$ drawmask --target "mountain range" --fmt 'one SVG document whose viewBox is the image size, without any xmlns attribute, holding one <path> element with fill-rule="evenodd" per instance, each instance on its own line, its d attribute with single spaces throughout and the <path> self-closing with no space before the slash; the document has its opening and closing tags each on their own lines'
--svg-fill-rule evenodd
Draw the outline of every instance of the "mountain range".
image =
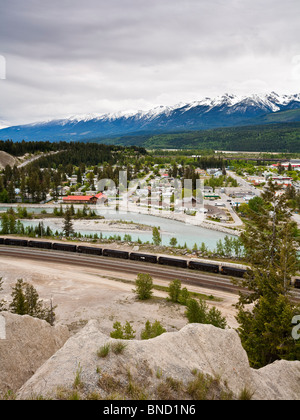
<svg viewBox="0 0 300 420">
<path fill-rule="evenodd" d="M 85 141 L 93 139 L 111 139 L 124 136 L 147 135 L 165 133 L 173 133 L 229 127 L 234 127 L 293 122 L 300 122 L 300 94 L 288 95 L 281 95 L 274 92 L 268 94 L 239 97 L 235 95 L 226 94 L 213 99 L 209 98 L 189 103 L 172 106 L 159 106 L 149 111 L 127 112 L 121 112 L 114 114 L 108 114 L 73 116 L 69 118 L 10 127 L 0 130 L 0 140 L 10 139 L 14 141 L 30 140 L 35 141 Z"/>
</svg>

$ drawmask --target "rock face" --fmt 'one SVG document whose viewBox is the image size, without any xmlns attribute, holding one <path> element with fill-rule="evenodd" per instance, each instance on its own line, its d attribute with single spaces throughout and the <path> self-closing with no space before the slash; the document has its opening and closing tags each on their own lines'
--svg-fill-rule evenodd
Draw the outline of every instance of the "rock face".
<svg viewBox="0 0 300 420">
<path fill-rule="evenodd" d="M 0 394 L 4 394 L 9 390 L 16 392 L 36 371 L 47 360 L 62 347 L 69 337 L 69 332 L 67 328 L 62 326 L 52 327 L 46 322 L 29 316 L 21 316 L 2 311 L 0 314 L 1 321 L 0 352 Z"/>
<path fill-rule="evenodd" d="M 12 167 L 15 165 L 16 165 L 19 163 L 18 159 L 7 153 L 3 151 L 0 151 L 0 169 L 4 169 L 6 165 L 8 165 Z"/>
<path fill-rule="evenodd" d="M 148 399 L 162 397 L 169 399 L 173 396 L 167 393 L 182 385 L 191 392 L 192 387 L 187 388 L 195 379 L 196 372 L 210 376 L 219 387 L 233 398 L 238 398 L 245 389 L 254 399 L 300 399 L 300 362 L 279 362 L 257 371 L 250 368 L 247 356 L 241 345 L 238 335 L 234 330 L 220 330 L 210 325 L 190 324 L 177 333 L 166 333 L 154 339 L 146 341 L 134 341 L 114 340 L 102 334 L 96 321 L 91 321 L 78 334 L 70 338 L 27 382 L 19 391 L 18 398 L 25 399 L 39 395 L 45 397 L 58 398 L 58 390 L 79 390 L 85 396 L 97 393 L 103 398 L 124 394 L 124 389 L 132 397 L 139 398 L 141 394 Z M 107 357 L 99 357 L 96 352 L 109 342 L 111 349 Z M 117 341 L 126 345 L 118 355 L 112 350 Z"/>
</svg>

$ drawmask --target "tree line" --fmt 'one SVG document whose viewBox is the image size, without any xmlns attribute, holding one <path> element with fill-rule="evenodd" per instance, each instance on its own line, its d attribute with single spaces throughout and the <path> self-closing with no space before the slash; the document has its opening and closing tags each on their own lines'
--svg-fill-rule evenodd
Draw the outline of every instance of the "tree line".
<svg viewBox="0 0 300 420">
<path fill-rule="evenodd" d="M 86 189 L 96 190 L 94 181 L 101 179 L 111 179 L 118 186 L 119 178 L 119 172 L 126 167 L 128 175 L 128 181 L 135 177 L 140 167 L 137 164 L 144 151 L 137 148 L 126 148 L 93 144 L 76 143 L 72 144 L 67 144 L 69 150 L 63 150 L 59 154 L 43 156 L 24 167 L 19 168 L 15 165 L 13 168 L 7 165 L 0 176 L 0 202 L 5 203 L 16 203 L 17 189 L 22 202 L 34 202 L 38 203 L 46 200 L 48 194 L 51 192 L 54 199 L 58 198 L 61 192 L 61 187 L 67 184 L 67 176 L 71 176 L 75 173 L 77 177 L 77 185 L 82 187 L 83 177 L 87 168 L 92 166 L 92 170 L 87 174 Z"/>
<path fill-rule="evenodd" d="M 47 304 L 42 300 L 39 297 L 37 290 L 30 284 L 26 282 L 22 279 L 18 279 L 16 283 L 12 288 L 11 299 L 10 303 L 4 300 L 0 300 L 0 311 L 9 311 L 12 313 L 20 315 L 27 315 L 47 321 L 50 325 L 54 325 L 56 314 L 55 316 L 55 311 L 56 307 L 54 307 L 51 299 L 49 304 Z M 3 289 L 3 281 L 0 277 L 0 293 Z"/>
<path fill-rule="evenodd" d="M 300 122 L 290 122 L 292 123 L 271 124 L 236 127 L 218 128 L 206 130 L 174 133 L 167 133 L 152 135 L 136 135 L 119 137 L 116 141 L 121 145 L 129 145 L 133 144 L 150 149 L 179 149 L 216 150 L 266 152 L 273 152 L 296 153 L 300 151 Z"/>
</svg>

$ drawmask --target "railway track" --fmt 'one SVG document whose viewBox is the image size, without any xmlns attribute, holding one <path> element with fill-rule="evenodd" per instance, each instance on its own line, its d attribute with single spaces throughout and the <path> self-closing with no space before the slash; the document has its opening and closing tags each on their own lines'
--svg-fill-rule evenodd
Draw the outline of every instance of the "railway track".
<svg viewBox="0 0 300 420">
<path fill-rule="evenodd" d="M 104 257 L 82 254 L 73 254 L 68 252 L 22 248 L 0 246 L 0 256 L 9 257 L 30 259 L 31 260 L 48 262 L 58 264 L 65 264 L 84 267 L 91 267 L 101 270 L 105 270 L 120 273 L 124 273 L 137 275 L 139 273 L 145 273 L 149 274 L 154 278 L 171 282 L 174 278 L 180 280 L 183 284 L 197 286 L 213 290 L 236 294 L 246 290 L 232 284 L 231 277 L 226 277 L 210 273 L 209 274 L 193 270 L 169 267 L 153 264 L 135 261 L 121 260 L 117 260 L 113 258 Z M 292 300 L 296 302 L 300 302 L 300 293 L 297 291 L 292 291 Z"/>
<path fill-rule="evenodd" d="M 237 294 L 242 290 L 231 283 L 231 278 L 213 274 L 208 274 L 191 270 L 169 267 L 134 261 L 118 260 L 112 258 L 92 256 L 83 254 L 74 254 L 66 252 L 56 252 L 52 250 L 41 250 L 21 248 L 17 248 L 0 246 L 0 256 L 22 258 L 59 264 L 65 264 L 84 267 L 92 267 L 97 269 L 130 274 L 146 273 L 158 279 L 169 281 L 176 279 L 180 280 L 183 284 L 204 287 L 213 290 L 217 290 Z"/>
</svg>

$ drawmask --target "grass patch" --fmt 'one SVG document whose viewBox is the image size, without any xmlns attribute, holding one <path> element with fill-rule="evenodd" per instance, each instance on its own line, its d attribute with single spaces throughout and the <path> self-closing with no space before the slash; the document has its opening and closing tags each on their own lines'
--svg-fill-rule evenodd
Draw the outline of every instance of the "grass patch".
<svg viewBox="0 0 300 420">
<path fill-rule="evenodd" d="M 121 341 L 118 341 L 111 344 L 111 349 L 113 352 L 114 353 L 118 355 L 123 353 L 127 346 L 127 344 Z"/>
<path fill-rule="evenodd" d="M 107 357 L 110 351 L 110 344 L 108 343 L 100 347 L 98 351 L 97 350 L 97 355 L 99 358 L 103 358 Z"/>
<path fill-rule="evenodd" d="M 199 298 L 210 301 L 218 302 L 222 302 L 223 300 L 222 298 L 218 298 L 212 295 L 208 295 L 195 292 L 190 292 L 189 290 L 190 297 L 193 298 Z M 106 279 L 119 282 L 126 284 L 128 284 L 135 285 L 135 281 L 128 280 L 110 276 L 105 276 Z M 170 287 L 161 285 L 155 285 L 154 283 L 153 287 L 153 291 L 154 290 L 160 291 L 168 293 Z M 154 297 L 157 299 L 164 300 L 164 298 L 162 298 Z M 101 278 L 103 276 L 97 275 Z"/>
</svg>

